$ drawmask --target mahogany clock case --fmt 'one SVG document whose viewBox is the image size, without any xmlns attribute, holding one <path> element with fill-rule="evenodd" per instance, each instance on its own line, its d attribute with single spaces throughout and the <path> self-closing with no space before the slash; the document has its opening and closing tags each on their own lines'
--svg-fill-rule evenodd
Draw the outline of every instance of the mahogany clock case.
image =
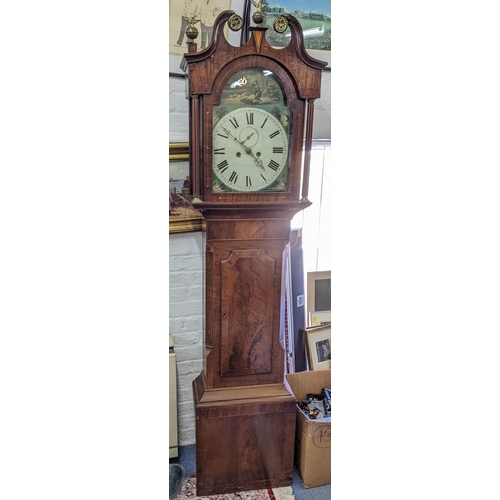
<svg viewBox="0 0 500 500">
<path fill-rule="evenodd" d="M 284 385 L 284 352 L 280 342 L 281 286 L 283 252 L 290 238 L 290 221 L 296 213 L 311 204 L 307 198 L 314 101 L 319 96 L 322 71 L 326 63 L 313 59 L 305 50 L 300 23 L 292 16 L 286 15 L 292 34 L 289 45 L 281 49 L 271 48 L 265 40 L 265 27 L 249 27 L 251 38 L 241 48 L 230 45 L 225 38 L 223 28 L 235 12 L 225 10 L 215 21 L 212 39 L 208 47 L 198 52 L 193 42 L 180 67 L 188 74 L 190 122 L 190 171 L 193 205 L 203 213 L 206 248 L 205 273 L 206 292 L 204 337 L 207 351 L 202 372 L 192 384 L 196 416 L 197 468 L 197 492 L 199 496 L 290 485 L 292 479 L 295 427 L 295 398 Z M 272 75 L 274 90 L 265 82 L 268 94 L 277 96 L 278 115 L 287 125 L 267 130 L 265 118 L 275 109 L 261 100 L 243 101 L 229 105 L 227 86 L 231 79 L 255 85 L 257 72 Z M 247 166 L 242 171 L 233 166 L 235 174 L 225 172 L 224 154 L 227 163 L 243 156 Z M 255 165 L 267 172 L 264 184 L 254 183 Z M 214 129 L 239 144 L 214 141 Z M 238 131 L 238 119 L 246 126 Z M 225 127 L 216 129 L 220 119 Z M 277 136 L 280 144 L 269 141 Z M 214 167 L 220 164 L 219 175 Z"/>
</svg>

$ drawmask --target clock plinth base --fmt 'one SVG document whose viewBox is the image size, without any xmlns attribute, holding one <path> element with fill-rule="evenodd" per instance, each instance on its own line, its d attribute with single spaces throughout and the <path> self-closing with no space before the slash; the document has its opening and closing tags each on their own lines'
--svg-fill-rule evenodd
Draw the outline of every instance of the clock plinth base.
<svg viewBox="0 0 500 500">
<path fill-rule="evenodd" d="M 196 471 L 197 495 L 202 496 L 287 486 L 291 485 L 292 479 L 296 417 L 295 400 L 283 384 L 273 384 L 258 386 L 248 386 L 220 389 L 205 389 L 205 375 L 203 371 L 193 383 L 194 397 L 196 412 Z"/>
</svg>

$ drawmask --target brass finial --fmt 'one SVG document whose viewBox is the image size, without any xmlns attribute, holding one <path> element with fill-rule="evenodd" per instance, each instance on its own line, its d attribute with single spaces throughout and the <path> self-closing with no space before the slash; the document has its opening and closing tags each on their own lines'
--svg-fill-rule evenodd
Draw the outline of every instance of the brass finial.
<svg viewBox="0 0 500 500">
<path fill-rule="evenodd" d="M 199 31 L 194 25 L 200 21 L 200 19 L 196 19 L 196 17 L 189 17 L 183 16 L 183 18 L 189 25 L 185 32 L 187 37 L 188 38 L 192 41 L 196 39 L 199 33 Z"/>
<path fill-rule="evenodd" d="M 260 24 L 264 21 L 265 17 L 265 16 L 261 10 L 264 7 L 268 5 L 268 4 L 261 0 L 257 1 L 253 0 L 249 0 L 254 6 L 257 10 L 253 13 L 252 18 L 255 24 L 259 25 Z"/>
</svg>

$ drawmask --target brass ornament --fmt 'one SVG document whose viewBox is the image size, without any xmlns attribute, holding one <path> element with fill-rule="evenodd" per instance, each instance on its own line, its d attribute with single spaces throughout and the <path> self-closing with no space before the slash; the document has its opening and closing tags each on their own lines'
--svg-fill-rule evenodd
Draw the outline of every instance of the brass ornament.
<svg viewBox="0 0 500 500">
<path fill-rule="evenodd" d="M 238 31 L 242 28 L 243 24 L 243 18 L 237 14 L 235 13 L 229 18 L 228 23 L 229 28 L 233 31 Z"/>
<path fill-rule="evenodd" d="M 273 27 L 276 32 L 281 34 L 285 32 L 288 27 L 288 21 L 284 16 L 280 16 L 275 19 L 275 20 L 273 24 Z"/>
<path fill-rule="evenodd" d="M 194 25 L 200 21 L 200 19 L 196 19 L 195 17 L 189 17 L 183 16 L 183 18 L 189 25 L 185 32 L 186 36 L 191 40 L 192 40 L 196 39 L 199 33 L 199 31 Z"/>
<path fill-rule="evenodd" d="M 256 1 L 254 0 L 249 0 L 252 4 L 257 10 L 253 13 L 252 18 L 253 22 L 258 25 L 262 23 L 266 17 L 260 9 L 268 5 L 268 4 L 261 0 Z"/>
<path fill-rule="evenodd" d="M 199 33 L 198 29 L 197 28 L 193 26 L 189 26 L 186 30 L 185 33 L 188 39 L 192 40 L 196 39 Z"/>
<path fill-rule="evenodd" d="M 262 23 L 263 22 L 265 18 L 264 14 L 260 11 L 257 11 L 253 13 L 252 18 L 253 22 L 258 25 Z"/>
</svg>

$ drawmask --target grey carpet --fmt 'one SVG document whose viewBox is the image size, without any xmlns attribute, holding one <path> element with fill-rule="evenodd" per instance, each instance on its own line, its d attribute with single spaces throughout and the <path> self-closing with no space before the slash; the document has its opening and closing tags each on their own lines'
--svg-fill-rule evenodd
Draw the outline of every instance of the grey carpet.
<svg viewBox="0 0 500 500">
<path fill-rule="evenodd" d="M 170 463 L 169 468 L 169 499 L 172 500 L 176 498 L 180 492 L 183 484 L 186 477 L 184 468 L 180 464 L 174 463 Z"/>
</svg>

